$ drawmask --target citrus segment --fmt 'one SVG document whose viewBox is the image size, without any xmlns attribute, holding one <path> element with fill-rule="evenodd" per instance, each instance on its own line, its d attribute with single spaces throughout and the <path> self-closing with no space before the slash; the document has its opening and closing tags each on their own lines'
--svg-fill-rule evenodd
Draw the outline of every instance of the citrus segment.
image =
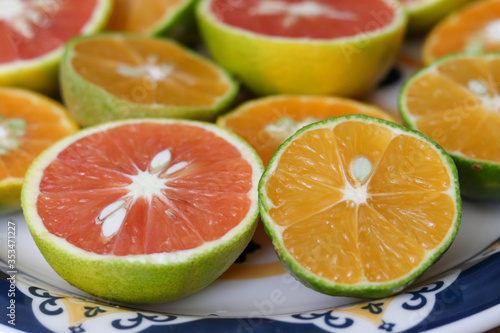
<svg viewBox="0 0 500 333">
<path fill-rule="evenodd" d="M 57 68 L 65 43 L 74 36 L 96 32 L 102 28 L 108 18 L 111 6 L 111 0 L 68 1 L 48 0 L 50 1 L 2 0 L 0 4 L 2 11 L 0 15 L 0 39 L 3 43 L 0 52 L 0 85 L 17 86 L 33 89 L 46 93 L 54 93 L 57 89 Z"/>
<path fill-rule="evenodd" d="M 500 41 L 499 37 L 500 25 L 500 0 L 486 0 L 484 1 L 476 1 L 459 10 L 448 17 L 438 24 L 429 34 L 424 44 L 423 51 L 423 59 L 426 64 L 429 64 L 435 60 L 449 54 L 465 52 L 474 54 L 500 51 Z"/>
<path fill-rule="evenodd" d="M 449 247 L 457 232 L 461 215 L 461 205 L 455 165 L 450 157 L 435 143 L 420 133 L 407 130 L 393 123 L 361 115 L 350 115 L 326 120 L 302 128 L 278 149 L 260 181 L 259 192 L 262 219 L 283 264 L 297 279 L 315 290 L 329 294 L 363 297 L 382 297 L 398 292 L 418 277 Z M 323 152 L 328 152 L 327 164 Z M 316 170 L 309 174 L 304 170 Z"/>
<path fill-rule="evenodd" d="M 266 166 L 280 144 L 302 127 L 311 123 L 337 116 L 360 113 L 387 120 L 395 121 L 391 115 L 373 106 L 347 99 L 330 97 L 298 96 L 289 96 L 277 96 L 254 99 L 245 103 L 228 113 L 221 116 L 217 119 L 217 124 L 234 132 L 243 138 L 255 149 Z"/>
<path fill-rule="evenodd" d="M 107 30 L 121 32 L 139 33 L 143 34 L 154 35 L 162 34 L 171 30 L 177 24 L 185 18 L 187 12 L 192 9 L 193 0 L 150 0 L 146 2 L 138 0 L 115 0 L 113 10 L 107 26 Z"/>
<path fill-rule="evenodd" d="M 72 133 L 76 132 L 78 128 L 63 106 L 43 96 L 27 91 L 11 88 L 0 88 L 0 213 L 5 213 L 20 209 L 20 194 L 22 182 L 27 169 L 36 156 L 54 142 Z"/>
<path fill-rule="evenodd" d="M 461 188 L 464 195 L 473 198 L 500 198 L 500 187 L 495 180 L 500 161 L 500 155 L 496 148 L 500 143 L 500 138 L 498 130 L 500 123 L 500 99 L 495 78 L 499 58 L 497 54 L 481 56 L 466 55 L 445 57 L 420 71 L 411 78 L 401 92 L 400 103 L 401 115 L 407 125 L 428 135 L 452 155 L 457 164 L 461 179 Z M 429 98 L 419 98 L 426 95 Z"/>
<path fill-rule="evenodd" d="M 243 83 L 256 93 L 261 95 L 280 94 L 296 94 L 358 96 L 366 93 L 373 88 L 386 72 L 397 54 L 406 26 L 406 16 L 399 4 L 391 0 L 354 2 L 325 0 L 281 1 L 258 0 L 243 2 L 220 0 L 202 0 L 197 7 L 197 16 L 201 34 L 211 54 L 217 62 L 239 77 Z"/>
<path fill-rule="evenodd" d="M 261 162 L 253 151 L 239 138 L 213 125 L 195 122 L 159 120 L 135 120 L 126 122 L 116 122 L 88 129 L 59 142 L 40 156 L 29 170 L 23 188 L 23 209 L 34 239 L 48 262 L 66 281 L 87 292 L 105 298 L 129 302 L 156 302 L 175 299 L 192 293 L 206 286 L 226 270 L 241 253 L 250 240 L 255 229 L 257 217 L 257 183 L 262 170 Z M 92 284 L 81 276 L 93 274 Z M 134 287 L 141 284 L 141 293 L 134 292 Z M 116 281 L 118 275 L 120 280 L 110 286 L 109 281 Z"/>
<path fill-rule="evenodd" d="M 74 39 L 68 44 L 64 57 L 62 69 L 62 90 L 64 99 L 76 120 L 85 126 L 111 120 L 138 117 L 163 117 L 211 119 L 233 99 L 237 91 L 237 85 L 225 72 L 206 60 L 171 41 L 153 38 L 112 34 Z"/>
</svg>

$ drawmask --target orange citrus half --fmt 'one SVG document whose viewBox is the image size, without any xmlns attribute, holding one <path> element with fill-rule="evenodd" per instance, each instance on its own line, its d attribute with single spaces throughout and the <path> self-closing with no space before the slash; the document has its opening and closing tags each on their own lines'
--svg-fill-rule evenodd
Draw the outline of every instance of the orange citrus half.
<svg viewBox="0 0 500 333">
<path fill-rule="evenodd" d="M 107 30 L 111 31 L 137 33 L 151 35 L 157 35 L 169 33 L 175 28 L 177 24 L 189 18 L 192 14 L 193 7 L 195 0 L 114 0 L 113 10 L 107 26 Z"/>
<path fill-rule="evenodd" d="M 453 161 L 445 151 L 426 136 L 391 122 L 362 115 L 351 115 L 333 118 L 304 127 L 281 145 L 264 172 L 259 185 L 259 196 L 261 217 L 278 255 L 287 270 L 305 285 L 323 293 L 367 298 L 387 296 L 401 291 L 419 276 L 446 251 L 456 236 L 461 218 L 461 202 L 456 168 Z"/>
<path fill-rule="evenodd" d="M 405 124 L 429 136 L 439 144 L 455 159 L 459 173 L 462 193 L 465 197 L 480 199 L 500 199 L 500 128 L 500 54 L 490 54 L 481 56 L 465 55 L 455 55 L 442 58 L 418 72 L 408 80 L 401 92 L 400 101 L 400 112 Z"/>
<path fill-rule="evenodd" d="M 171 40 L 141 36 L 114 34 L 102 34 L 72 39 L 68 44 L 63 57 L 61 69 L 61 85 L 63 98 L 74 118 L 83 126 L 87 126 L 113 120 L 144 117 L 175 118 L 186 118 L 202 120 L 211 120 L 232 101 L 238 90 L 238 85 L 225 71 L 206 59 Z"/>
<path fill-rule="evenodd" d="M 78 125 L 70 118 L 66 109 L 58 103 L 46 97 L 30 91 L 12 88 L 0 88 L 0 215 L 20 209 L 21 187 L 26 171 L 37 155 L 56 141 L 78 130 Z"/>
<path fill-rule="evenodd" d="M 388 120 L 395 121 L 391 115 L 373 106 L 348 99 L 332 97 L 298 96 L 272 96 L 248 101 L 229 113 L 220 116 L 217 120 L 217 124 L 234 132 L 248 142 L 257 152 L 263 161 L 264 165 L 268 164 L 272 156 L 280 144 L 302 127 L 311 123 L 333 117 L 350 114 L 363 114 Z"/>
<path fill-rule="evenodd" d="M 475 1 L 451 15 L 438 24 L 429 34 L 423 46 L 423 59 L 426 64 L 429 64 L 435 60 L 446 55 L 465 52 L 465 53 L 474 54 L 500 51 L 500 0 L 485 0 L 481 1 Z"/>
</svg>

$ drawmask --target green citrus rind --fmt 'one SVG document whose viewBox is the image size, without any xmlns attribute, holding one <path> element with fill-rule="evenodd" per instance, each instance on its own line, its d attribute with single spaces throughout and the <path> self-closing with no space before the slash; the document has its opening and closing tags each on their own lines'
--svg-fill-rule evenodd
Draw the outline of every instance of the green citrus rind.
<svg viewBox="0 0 500 333">
<path fill-rule="evenodd" d="M 395 8 L 396 18 L 391 24 L 375 31 L 351 37 L 332 39 L 285 38 L 264 36 L 219 22 L 209 10 L 211 0 L 202 0 L 196 7 L 195 12 L 202 37 L 214 59 L 230 72 L 234 73 L 246 86 L 259 95 L 282 94 L 333 95 L 352 97 L 363 95 L 372 89 L 387 71 L 397 55 L 404 36 L 407 21 L 406 14 L 399 4 L 390 0 L 386 1 Z M 376 24 L 378 20 L 374 19 L 372 23 Z"/>
<path fill-rule="evenodd" d="M 90 36 L 77 37 L 71 40 L 66 46 L 61 65 L 61 89 L 63 98 L 74 119 L 81 125 L 85 127 L 111 121 L 135 118 L 177 118 L 210 121 L 214 120 L 218 114 L 226 109 L 234 99 L 239 89 L 238 83 L 220 67 L 199 55 L 189 50 L 172 40 L 142 36 L 111 33 L 103 33 Z M 71 64 L 74 45 L 81 41 L 100 38 L 128 39 L 126 38 L 157 40 L 180 48 L 187 54 L 216 69 L 228 85 L 228 91 L 213 105 L 202 107 L 184 107 L 164 105 L 153 105 L 137 103 L 115 96 L 104 89 L 86 80 L 75 71 Z M 138 86 L 137 89 L 147 89 L 142 86 Z"/>
<path fill-rule="evenodd" d="M 363 115 L 348 115 L 328 119 L 303 127 L 281 145 L 276 152 L 264 172 L 259 184 L 259 202 L 261 218 L 266 231 L 270 237 L 279 259 L 287 271 L 305 286 L 322 293 L 334 296 L 341 296 L 365 298 L 375 298 L 386 297 L 400 292 L 410 285 L 417 279 L 434 263 L 445 253 L 457 235 L 461 219 L 461 201 L 457 171 L 453 160 L 442 148 L 429 138 L 420 132 L 405 128 L 392 122 Z M 447 235 L 438 247 L 429 251 L 425 260 L 409 273 L 393 281 L 382 283 L 369 282 L 354 284 L 341 284 L 318 276 L 305 269 L 286 249 L 281 236 L 268 212 L 272 205 L 266 194 L 265 184 L 274 171 L 281 155 L 290 144 L 304 133 L 310 130 L 323 127 L 331 128 L 336 124 L 351 120 L 358 120 L 384 126 L 396 132 L 414 136 L 429 144 L 443 160 L 451 179 L 450 194 L 455 203 L 456 213 L 453 223 L 449 230 Z"/>
<path fill-rule="evenodd" d="M 258 219 L 257 183 L 263 170 L 262 163 L 253 149 L 241 139 L 232 133 L 211 124 L 193 121 L 143 119 L 112 122 L 85 129 L 61 140 L 38 156 L 26 173 L 21 195 L 23 212 L 33 239 L 47 261 L 56 272 L 70 284 L 92 295 L 114 301 L 130 303 L 155 303 L 174 300 L 191 294 L 209 285 L 231 265 L 243 251 L 252 238 Z M 253 186 L 248 194 L 252 201 L 249 211 L 239 224 L 219 239 L 193 249 L 171 253 L 159 253 L 147 255 L 133 255 L 123 256 L 101 255 L 82 250 L 48 231 L 37 213 L 36 205 L 39 185 L 44 168 L 68 145 L 89 134 L 125 124 L 138 122 L 179 123 L 202 127 L 225 139 L 238 149 L 251 165 L 254 172 L 252 176 Z"/>
<path fill-rule="evenodd" d="M 0 86 L 7 86 L 23 88 L 33 90 L 48 95 L 56 96 L 59 89 L 59 67 L 64 48 L 64 45 L 61 46 L 49 53 L 35 59 L 13 63 L 0 64 Z M 82 32 L 83 35 L 93 34 L 104 29 L 111 14 L 113 4 L 112 0 L 99 0 L 99 4 L 91 20 L 87 24 Z"/>
<path fill-rule="evenodd" d="M 462 195 L 468 199 L 481 200 L 487 199 L 500 200 L 500 163 L 498 162 L 476 159 L 469 157 L 457 152 L 449 151 L 447 152 L 454 160 L 458 170 Z M 422 75 L 432 70 L 441 63 L 457 58 L 465 57 L 467 58 L 476 57 L 480 59 L 495 58 L 500 59 L 500 53 L 490 53 L 481 55 L 453 54 L 445 56 L 437 60 L 416 72 L 407 80 L 400 91 L 399 102 L 399 108 L 401 117 L 405 126 L 418 131 L 418 127 L 406 105 L 406 91 L 411 84 Z"/>
<path fill-rule="evenodd" d="M 441 20 L 465 4 L 473 0 L 423 0 L 421 1 L 416 1 L 411 4 L 403 5 L 409 17 L 408 28 L 408 32 L 411 34 L 421 34 L 428 31 Z"/>
<path fill-rule="evenodd" d="M 16 212 L 21 210 L 21 191 L 23 180 L 23 178 L 14 177 L 10 177 L 1 181 L 0 182 L 0 215 L 4 215 Z"/>
</svg>

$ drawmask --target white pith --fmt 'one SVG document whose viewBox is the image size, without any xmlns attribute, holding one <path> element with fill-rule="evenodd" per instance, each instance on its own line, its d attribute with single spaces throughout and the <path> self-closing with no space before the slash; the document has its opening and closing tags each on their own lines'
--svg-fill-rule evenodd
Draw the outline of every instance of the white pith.
<svg viewBox="0 0 500 333">
<path fill-rule="evenodd" d="M 500 42 L 500 18 L 489 23 L 484 29 L 485 36 L 487 40 L 496 43 Z"/>
<path fill-rule="evenodd" d="M 269 124 L 265 126 L 264 131 L 270 133 L 272 137 L 277 137 L 282 139 L 283 141 L 289 137 L 301 128 L 312 123 L 319 121 L 319 119 L 309 116 L 311 117 L 307 117 L 301 121 L 296 121 L 288 117 L 281 117 L 276 120 L 276 122 Z"/>
<path fill-rule="evenodd" d="M 159 81 L 166 81 L 171 75 L 174 72 L 175 68 L 174 64 L 159 63 L 157 57 L 153 55 L 148 56 L 146 64 L 141 64 L 136 66 L 128 65 L 121 65 L 117 67 L 117 73 L 123 76 L 130 77 L 138 78 L 142 77 L 147 78 L 150 82 L 155 83 Z"/>
<path fill-rule="evenodd" d="M 332 19 L 345 20 L 353 20 L 357 18 L 357 16 L 354 12 L 336 10 L 333 6 L 316 2 L 317 1 L 308 1 L 308 0 L 295 3 L 291 3 L 286 1 L 274 0 L 266 0 L 260 2 L 254 7 L 249 10 L 249 14 L 252 16 L 279 15 L 284 15 L 282 22 L 282 26 L 286 28 L 296 24 L 299 18 L 304 17 L 308 18 L 324 16 Z"/>
<path fill-rule="evenodd" d="M 61 140 L 39 155 L 26 174 L 27 190 L 22 194 L 24 207 L 30 207 L 24 211 L 30 228 L 40 238 L 49 239 L 52 245 L 69 255 L 91 261 L 111 260 L 168 265 L 175 263 L 187 262 L 193 258 L 220 247 L 235 239 L 237 239 L 253 225 L 258 213 L 257 190 L 258 182 L 263 170 L 262 164 L 255 153 L 246 143 L 232 134 L 213 125 L 200 122 L 177 120 L 158 119 L 146 120 L 131 120 L 109 123 L 82 130 L 75 134 Z M 167 124 L 178 123 L 199 127 L 207 130 L 229 142 L 245 156 L 252 169 L 252 187 L 247 194 L 252 199 L 247 214 L 242 218 L 241 222 L 219 239 L 205 243 L 193 249 L 167 253 L 142 254 L 121 256 L 112 255 L 101 255 L 83 250 L 60 237 L 56 236 L 48 231 L 35 208 L 37 199 L 40 194 L 39 185 L 42 178 L 44 169 L 56 158 L 59 153 L 69 145 L 88 135 L 126 124 L 133 124 L 143 122 L 150 122 Z M 121 202 L 117 202 L 113 207 L 101 211 L 102 217 L 112 215 L 114 211 L 119 210 Z"/>
</svg>

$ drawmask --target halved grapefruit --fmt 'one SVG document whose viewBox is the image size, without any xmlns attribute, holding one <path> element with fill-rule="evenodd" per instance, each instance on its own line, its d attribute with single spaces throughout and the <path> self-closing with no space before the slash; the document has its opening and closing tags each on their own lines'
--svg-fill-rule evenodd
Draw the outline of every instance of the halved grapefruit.
<svg viewBox="0 0 500 333">
<path fill-rule="evenodd" d="M 380 78 L 384 75 L 397 54 L 404 34 L 407 20 L 405 13 L 398 2 L 390 0 L 299 0 L 261 0 L 243 1 L 221 0 L 202 0 L 196 10 L 199 25 L 202 36 L 215 60 L 239 77 L 250 89 L 259 94 L 303 94 L 357 96 L 365 93 L 374 87 Z"/>
<path fill-rule="evenodd" d="M 161 302 L 186 296 L 208 285 L 227 269 L 242 252 L 254 233 L 258 214 L 257 184 L 262 172 L 262 163 L 251 147 L 232 133 L 208 123 L 168 120 L 131 120 L 106 124 L 84 130 L 59 142 L 40 155 L 28 170 L 22 193 L 22 206 L 31 233 L 40 250 L 54 270 L 70 283 L 84 291 L 103 298 L 126 302 Z"/>
<path fill-rule="evenodd" d="M 78 35 L 93 33 L 104 27 L 108 19 L 112 6 L 112 0 L 0 0 L 0 53 L 0 85 L 22 87 L 52 94 L 56 92 L 58 87 L 57 70 L 63 47 L 67 40 Z"/>
</svg>

